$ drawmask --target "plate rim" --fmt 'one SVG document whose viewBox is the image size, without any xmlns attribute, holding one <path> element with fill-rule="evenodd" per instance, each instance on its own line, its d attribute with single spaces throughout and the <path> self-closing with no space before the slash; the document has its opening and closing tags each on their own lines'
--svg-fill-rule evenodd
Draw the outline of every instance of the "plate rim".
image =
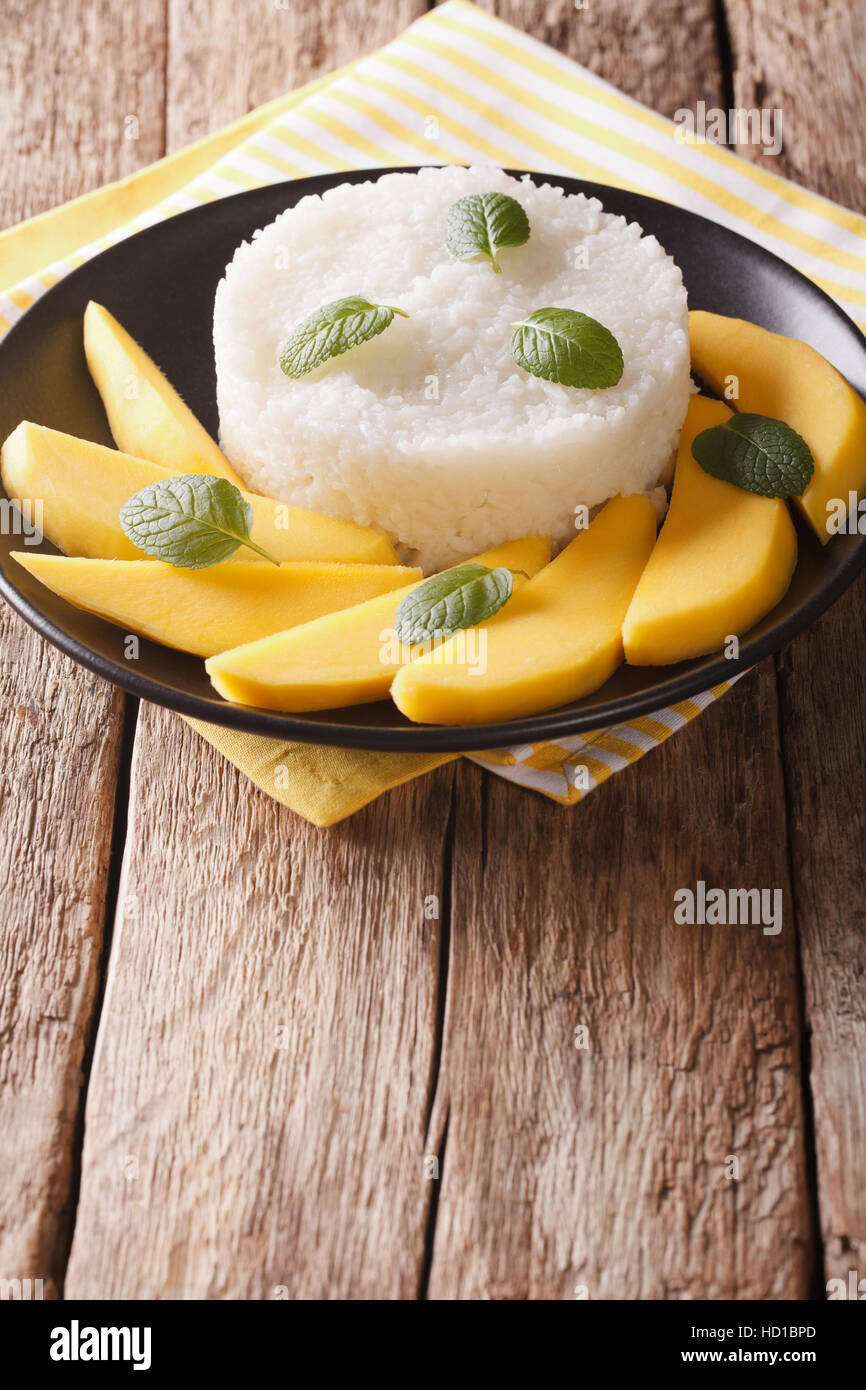
<svg viewBox="0 0 866 1390">
<path fill-rule="evenodd" d="M 57 625 L 0 570 L 0 592 L 13 609 L 42 637 L 80 665 L 132 695 L 202 722 L 279 739 L 327 746 L 424 754 L 472 752 L 577 735 L 589 730 L 625 723 L 726 683 L 784 647 L 826 612 L 866 566 L 866 536 L 861 536 L 837 571 L 796 609 L 764 633 L 740 644 L 739 658 L 718 657 L 707 667 L 675 674 L 654 687 L 619 696 L 588 709 L 549 710 L 508 722 L 460 726 L 413 724 L 388 728 L 369 724 L 331 724 L 281 712 L 242 705 L 178 690 L 109 659 Z M 208 220 L 226 205 L 237 205 L 280 187 L 288 194 L 284 207 L 340 183 L 373 181 L 392 173 L 415 172 L 430 165 L 390 166 L 314 175 L 246 190 L 177 214 L 123 238 L 70 272 L 36 300 L 6 333 L 0 345 L 3 352 L 13 350 L 20 326 L 59 290 L 74 290 L 77 279 L 92 275 L 94 266 L 113 256 L 126 254 L 139 238 L 159 238 L 171 224 Z M 835 315 L 866 351 L 866 337 L 840 305 L 801 271 L 756 242 L 711 219 L 662 199 L 605 184 L 544 171 L 507 169 L 510 175 L 581 192 L 603 201 L 609 191 L 663 207 L 692 222 L 705 223 L 733 245 L 745 242 L 753 255 L 795 280 Z"/>
</svg>

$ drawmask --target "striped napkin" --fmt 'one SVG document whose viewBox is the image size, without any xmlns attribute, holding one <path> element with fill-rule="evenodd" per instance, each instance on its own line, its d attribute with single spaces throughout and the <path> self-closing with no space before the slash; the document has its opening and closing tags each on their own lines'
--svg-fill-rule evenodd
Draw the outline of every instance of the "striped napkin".
<svg viewBox="0 0 866 1390">
<path fill-rule="evenodd" d="M 447 0 L 378 52 L 257 111 L 223 131 L 125 180 L 0 235 L 0 284 L 16 281 L 0 295 L 0 331 L 5 331 L 38 296 L 77 265 L 125 236 L 182 211 L 242 190 L 323 172 L 424 163 L 489 163 L 575 175 L 652 195 L 709 217 L 760 243 L 811 277 L 863 327 L 866 316 L 866 219 L 736 157 L 720 145 L 682 141 L 682 129 L 632 100 L 585 69 L 462 0 Z M 189 722 L 265 791 L 318 825 L 332 825 L 385 791 L 457 756 L 367 753 L 282 742 Z M 577 736 L 470 756 L 497 774 L 569 805 L 661 743 L 731 687 L 727 682 L 695 698 L 620 725 Z"/>
</svg>

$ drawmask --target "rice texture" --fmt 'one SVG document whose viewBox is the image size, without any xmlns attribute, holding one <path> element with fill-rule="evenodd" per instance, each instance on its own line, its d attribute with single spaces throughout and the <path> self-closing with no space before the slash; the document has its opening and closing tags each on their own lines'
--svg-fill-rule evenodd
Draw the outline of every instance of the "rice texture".
<svg viewBox="0 0 866 1390">
<path fill-rule="evenodd" d="M 238 249 L 216 294 L 214 332 L 221 445 L 249 488 L 301 507 L 381 528 L 429 573 L 511 538 L 549 533 L 558 547 L 574 535 L 576 508 L 595 508 L 615 494 L 651 493 L 668 477 L 690 390 L 687 303 L 680 271 L 656 240 L 592 200 L 482 166 L 433 168 L 338 187 L 303 200 Z M 580 310 L 605 324 L 623 348 L 624 372 L 618 385 L 604 389 L 577 389 L 532 377 L 514 363 L 510 348 L 513 322 L 549 305 Z M 382 334 L 294 381 L 278 365 L 278 346 L 298 323 L 323 304 L 355 293 L 405 310 Z M 524 206 L 532 228 L 528 244 L 500 252 L 501 275 L 486 260 L 456 261 L 444 246 L 446 217 L 456 198 L 484 191 L 506 191 Z"/>
</svg>

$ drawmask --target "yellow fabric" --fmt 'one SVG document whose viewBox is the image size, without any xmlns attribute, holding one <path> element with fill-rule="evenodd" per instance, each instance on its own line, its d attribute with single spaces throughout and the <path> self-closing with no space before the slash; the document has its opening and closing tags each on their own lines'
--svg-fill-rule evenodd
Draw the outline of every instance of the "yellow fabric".
<svg viewBox="0 0 866 1390">
<path fill-rule="evenodd" d="M 188 723 L 215 748 L 264 791 L 317 826 L 327 827 L 349 816 L 386 791 L 458 758 L 460 754 L 405 754 L 376 751 L 367 752 L 294 742 L 252 735 L 190 719 Z"/>
<path fill-rule="evenodd" d="M 570 173 L 657 196 L 723 223 L 787 259 L 834 296 L 853 317 L 866 320 L 866 220 L 714 145 L 679 139 L 673 123 L 638 104 L 578 65 L 463 0 L 450 0 L 425 15 L 385 48 L 242 118 L 239 122 L 130 177 L 0 234 L 0 334 L 61 276 L 106 246 L 157 220 L 243 189 L 322 172 L 401 164 L 493 161 L 512 167 Z M 318 825 L 332 825 L 392 787 L 451 760 L 451 756 L 365 753 L 265 739 L 191 721 L 194 728 L 266 792 Z M 730 683 L 629 723 L 580 736 L 472 755 L 492 772 L 569 805 L 664 741 L 727 690 Z"/>
</svg>

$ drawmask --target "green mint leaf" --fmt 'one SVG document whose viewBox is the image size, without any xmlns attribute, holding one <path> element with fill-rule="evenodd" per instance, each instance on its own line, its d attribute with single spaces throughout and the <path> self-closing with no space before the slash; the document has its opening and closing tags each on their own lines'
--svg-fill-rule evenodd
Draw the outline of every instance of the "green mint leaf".
<svg viewBox="0 0 866 1390">
<path fill-rule="evenodd" d="M 149 485 L 134 494 L 121 508 L 119 518 L 122 531 L 134 545 L 148 555 L 177 567 L 200 569 L 212 566 L 233 555 L 242 544 L 278 566 L 280 562 L 249 538 L 253 510 L 238 488 L 224 477 L 190 473 Z"/>
<path fill-rule="evenodd" d="M 284 374 L 293 379 L 302 377 L 329 359 L 340 355 L 382 333 L 392 322 L 396 314 L 409 317 L 402 309 L 370 302 L 364 295 L 353 295 L 323 305 L 295 327 L 279 347 L 279 365 Z"/>
<path fill-rule="evenodd" d="M 774 498 L 801 496 L 812 478 L 814 465 L 809 447 L 799 434 L 782 421 L 752 413 L 740 413 L 696 435 L 692 445 L 693 457 L 707 473 L 758 495 Z"/>
<path fill-rule="evenodd" d="M 508 600 L 513 590 L 512 572 L 504 568 L 491 569 L 475 562 L 462 565 L 426 580 L 402 600 L 397 610 L 395 621 L 395 635 L 401 643 L 413 644 L 445 636 L 476 625 L 495 614 Z"/>
<path fill-rule="evenodd" d="M 515 324 L 511 344 L 512 355 L 517 365 L 533 375 L 555 383 L 578 388 L 606 388 L 616 385 L 622 377 L 624 364 L 621 348 L 611 332 L 590 316 L 571 309 L 548 307 L 537 310 L 526 319 Z"/>
<path fill-rule="evenodd" d="M 508 195 L 496 192 L 463 196 L 450 207 L 446 225 L 445 245 L 449 252 L 457 259 L 468 260 L 481 255 L 488 256 L 495 272 L 501 273 L 496 253 L 500 248 L 515 247 L 525 244 L 530 238 L 530 226 L 527 215 L 521 204 Z"/>
</svg>

